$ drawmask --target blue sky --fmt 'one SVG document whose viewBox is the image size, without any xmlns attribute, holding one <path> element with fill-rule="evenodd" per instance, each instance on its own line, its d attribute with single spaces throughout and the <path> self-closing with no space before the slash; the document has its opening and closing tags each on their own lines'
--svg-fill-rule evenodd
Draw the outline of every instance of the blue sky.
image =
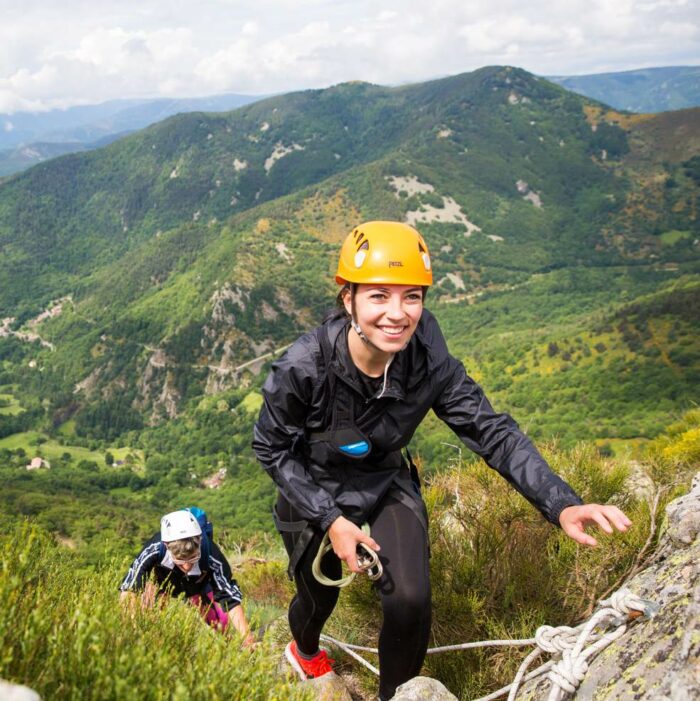
<svg viewBox="0 0 700 701">
<path fill-rule="evenodd" d="M 0 113 L 71 106 L 124 97 L 195 96 L 230 92 L 262 94 L 325 86 L 349 80 L 363 80 L 388 85 L 416 82 L 496 64 L 516 65 L 542 75 L 582 74 L 655 66 L 700 64 L 700 0 L 492 0 L 486 3 L 469 0 L 353 0 L 201 0 L 197 2 L 178 0 L 63 0 L 59 3 L 43 0 L 0 0 Z"/>
</svg>

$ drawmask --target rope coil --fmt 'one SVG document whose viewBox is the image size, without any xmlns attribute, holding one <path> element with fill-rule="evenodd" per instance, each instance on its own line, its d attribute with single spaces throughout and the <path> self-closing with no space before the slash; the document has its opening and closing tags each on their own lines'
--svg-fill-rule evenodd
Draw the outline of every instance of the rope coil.
<svg viewBox="0 0 700 701">
<path fill-rule="evenodd" d="M 547 677 L 552 683 L 548 701 L 560 701 L 565 693 L 574 693 L 584 678 L 592 657 L 626 632 L 628 623 L 641 616 L 647 619 L 653 618 L 660 608 L 658 603 L 642 599 L 625 588 L 621 588 L 608 599 L 600 601 L 592 617 L 575 627 L 542 625 L 538 628 L 533 639 L 490 640 L 431 648 L 427 649 L 427 654 L 492 646 L 518 646 L 537 645 L 523 661 L 512 683 L 475 701 L 492 701 L 508 693 L 508 701 L 514 701 L 522 682 L 530 680 L 547 672 Z M 322 640 L 338 647 L 378 675 L 379 671 L 354 651 L 360 651 L 378 654 L 378 649 L 345 643 L 326 635 L 320 635 Z M 559 659 L 552 659 L 528 674 L 529 665 L 543 652 L 554 655 Z"/>
</svg>

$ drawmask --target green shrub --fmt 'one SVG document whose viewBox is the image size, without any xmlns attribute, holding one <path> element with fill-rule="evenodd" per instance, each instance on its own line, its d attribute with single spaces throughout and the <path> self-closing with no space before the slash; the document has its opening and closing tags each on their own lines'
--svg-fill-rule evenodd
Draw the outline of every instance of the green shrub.
<svg viewBox="0 0 700 701">
<path fill-rule="evenodd" d="M 626 533 L 609 536 L 597 530 L 598 548 L 581 547 L 547 522 L 495 472 L 482 463 L 469 465 L 460 458 L 444 471 L 432 475 L 424 492 L 431 523 L 431 576 L 433 596 L 433 621 L 430 647 L 481 640 L 531 638 L 539 625 L 574 625 L 590 615 L 596 601 L 620 586 L 627 575 L 649 555 L 654 543 L 644 550 L 653 523 L 658 536 L 665 504 L 688 479 L 688 472 L 654 469 L 649 465 L 648 474 L 663 497 L 655 511 L 651 508 L 652 499 L 632 494 L 637 475 L 631 475 L 629 466 L 604 459 L 595 445 L 581 444 L 566 452 L 551 446 L 542 450 L 550 465 L 570 483 L 587 502 L 616 504 L 630 516 L 634 526 Z M 510 682 L 527 651 L 510 647 L 443 653 L 426 657 L 423 673 L 437 678 L 461 698 L 476 698 Z M 379 617 L 377 595 L 365 580 L 345 592 L 327 630 L 348 641 L 348 630 L 354 643 L 376 646 Z M 363 671 L 369 689 L 374 684 Z M 679 434 L 687 441 L 688 431 Z"/>
<path fill-rule="evenodd" d="M 0 677 L 31 686 L 45 699 L 164 701 L 254 699 L 302 699 L 308 696 L 276 671 L 277 659 L 266 645 L 252 653 L 240 648 L 239 640 L 215 632 L 203 623 L 197 611 L 174 599 L 161 608 L 137 612 L 132 618 L 119 603 L 117 586 L 121 573 L 114 562 L 92 574 L 75 572 L 71 553 L 56 546 L 46 533 L 27 523 L 2 530 L 1 549 L 0 592 L 4 605 L 0 617 Z"/>
</svg>

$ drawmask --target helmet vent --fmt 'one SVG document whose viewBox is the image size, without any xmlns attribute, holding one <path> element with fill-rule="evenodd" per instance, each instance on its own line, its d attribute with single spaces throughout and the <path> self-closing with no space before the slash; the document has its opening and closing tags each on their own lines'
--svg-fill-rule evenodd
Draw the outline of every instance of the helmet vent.
<svg viewBox="0 0 700 701">
<path fill-rule="evenodd" d="M 418 248 L 420 253 L 426 253 L 427 251 L 425 247 L 423 245 L 421 241 L 418 241 Z"/>
<path fill-rule="evenodd" d="M 364 237 L 364 233 L 360 233 L 360 236 L 356 239 L 356 243 L 358 244 L 362 241 Z"/>
<path fill-rule="evenodd" d="M 369 248 L 369 244 L 368 240 L 365 240 L 362 244 L 358 246 L 358 251 L 361 250 L 368 250 Z"/>
</svg>

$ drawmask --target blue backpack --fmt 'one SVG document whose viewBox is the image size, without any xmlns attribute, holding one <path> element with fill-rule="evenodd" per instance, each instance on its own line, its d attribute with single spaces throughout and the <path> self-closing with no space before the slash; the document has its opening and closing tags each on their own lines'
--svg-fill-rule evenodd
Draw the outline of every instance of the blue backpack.
<svg viewBox="0 0 700 701">
<path fill-rule="evenodd" d="M 206 512 L 200 508 L 195 506 L 185 507 L 185 510 L 190 512 L 197 520 L 202 530 L 203 540 L 205 536 L 211 543 L 213 539 L 213 524 L 208 519 Z"/>
</svg>

